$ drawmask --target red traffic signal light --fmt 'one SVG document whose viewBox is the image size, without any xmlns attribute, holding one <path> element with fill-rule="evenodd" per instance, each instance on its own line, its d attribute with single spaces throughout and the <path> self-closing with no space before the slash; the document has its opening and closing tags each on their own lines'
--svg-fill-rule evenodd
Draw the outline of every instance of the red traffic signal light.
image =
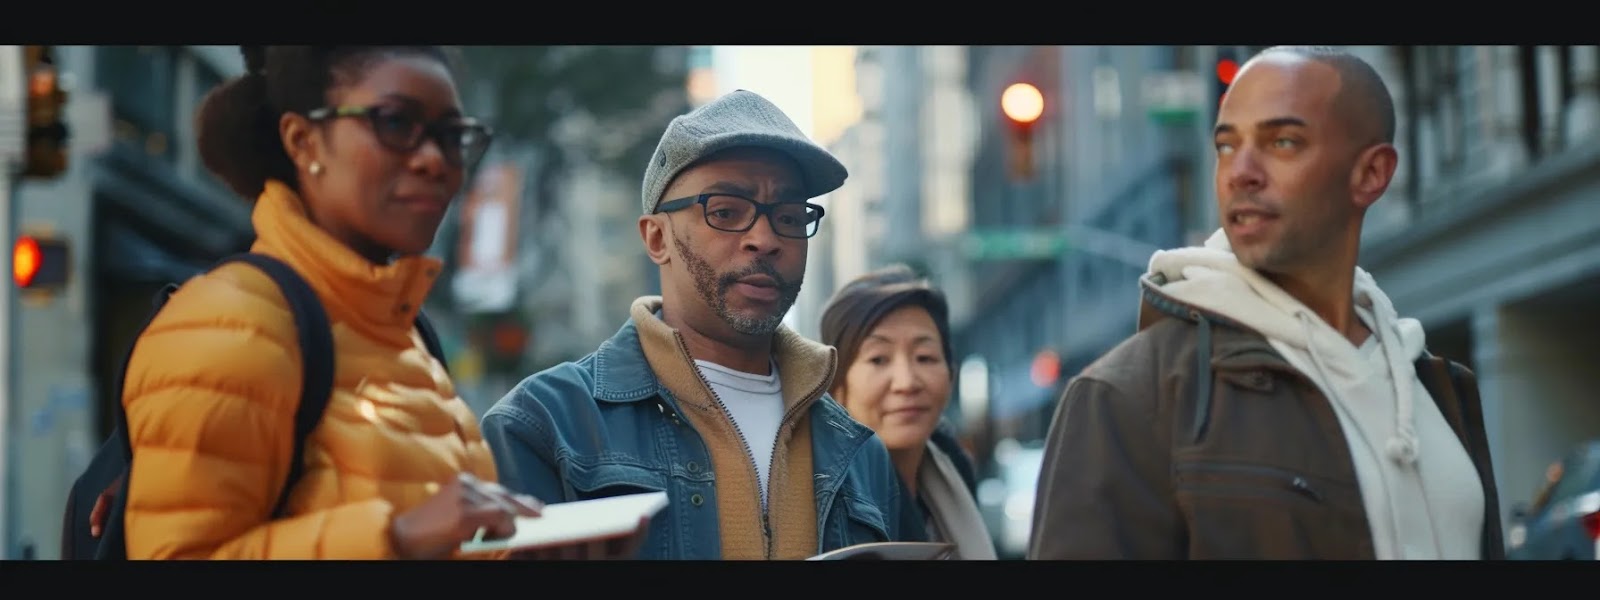
<svg viewBox="0 0 1600 600">
<path fill-rule="evenodd" d="M 1012 133 L 1010 137 L 1011 173 L 1013 180 L 1024 181 L 1032 179 L 1034 171 L 1034 161 L 1031 134 L 1034 126 L 1044 113 L 1045 101 L 1043 94 L 1036 86 L 1025 82 L 1016 82 L 1005 88 L 1000 97 L 1000 109 L 1011 125 Z"/>
<path fill-rule="evenodd" d="M 28 236 L 21 236 L 14 247 L 13 260 L 13 268 L 14 280 L 19 287 L 24 288 L 30 287 L 36 277 L 42 261 L 40 248 L 36 240 Z"/>
<path fill-rule="evenodd" d="M 1214 68 L 1216 77 L 1213 112 L 1214 121 L 1230 86 L 1236 78 L 1240 69 L 1240 65 L 1231 49 L 1219 49 Z"/>
<path fill-rule="evenodd" d="M 1047 349 L 1039 352 L 1033 359 L 1030 370 L 1030 378 L 1035 385 L 1042 388 L 1049 388 L 1055 385 L 1060 378 L 1061 362 L 1059 355 L 1051 350 Z"/>
<path fill-rule="evenodd" d="M 66 283 L 70 258 L 66 241 L 61 239 L 23 235 L 18 237 L 13 249 L 13 278 L 17 286 L 22 289 L 43 289 L 60 287 Z"/>
<path fill-rule="evenodd" d="M 1216 67 L 1216 73 L 1219 80 L 1223 86 L 1231 85 L 1239 69 L 1238 65 L 1232 58 L 1222 58 L 1218 60 Z"/>
<path fill-rule="evenodd" d="M 1038 88 L 1031 84 L 1023 82 L 1018 82 L 1011 85 L 1005 89 L 1000 98 L 1002 111 L 1012 122 L 1018 125 L 1030 125 L 1039 119 L 1044 111 L 1044 97 Z"/>
</svg>

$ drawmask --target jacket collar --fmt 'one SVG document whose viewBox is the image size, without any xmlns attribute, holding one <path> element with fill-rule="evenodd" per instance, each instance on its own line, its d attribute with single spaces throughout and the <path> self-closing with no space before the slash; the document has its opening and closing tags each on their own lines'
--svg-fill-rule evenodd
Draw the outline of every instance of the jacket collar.
<svg viewBox="0 0 1600 600">
<path fill-rule="evenodd" d="M 825 390 L 830 387 L 837 361 L 835 349 L 806 339 L 787 329 L 779 328 L 776 360 L 781 376 L 786 405 L 791 410 L 800 406 L 810 411 L 815 493 L 821 498 L 827 498 L 838 492 L 859 451 L 874 432 L 855 420 Z M 678 342 L 679 334 L 660 320 L 661 300 L 659 296 L 646 296 L 636 300 L 632 306 L 631 316 L 612 337 L 602 343 L 593 355 L 595 399 L 607 402 L 634 402 L 654 397 L 666 389 L 679 401 L 691 401 L 701 395 L 672 390 L 652 366 L 660 364 L 663 371 L 676 378 L 694 377 L 696 367 Z M 815 393 L 807 394 L 800 390 L 815 389 Z M 656 352 L 656 361 L 647 355 Z"/>
<path fill-rule="evenodd" d="M 1298 373 L 1264 336 L 1255 330 L 1210 310 L 1188 304 L 1173 298 L 1159 290 L 1165 279 L 1160 273 L 1142 275 L 1140 282 L 1142 293 L 1136 330 L 1142 331 L 1165 319 L 1177 319 L 1193 323 L 1204 321 L 1221 327 L 1212 329 L 1209 361 L 1215 369 L 1242 369 L 1258 367 Z"/>
<path fill-rule="evenodd" d="M 649 397 L 664 387 L 680 401 L 701 397 L 695 390 L 700 384 L 697 368 L 678 331 L 669 326 L 660 318 L 663 302 L 660 296 L 645 296 L 635 300 L 630 309 L 630 318 L 614 336 L 602 344 L 595 354 L 596 398 L 617 402 L 635 401 Z M 822 397 L 836 375 L 837 359 L 835 348 L 809 340 L 781 325 L 775 335 L 774 358 L 780 374 L 786 412 L 805 409 Z"/>
<path fill-rule="evenodd" d="M 386 265 L 375 265 L 331 236 L 308 219 L 302 199 L 287 184 L 269 179 L 253 210 L 251 219 L 258 238 L 251 250 L 286 261 L 316 291 L 329 313 L 330 320 L 359 330 L 368 337 L 400 345 L 409 345 L 412 325 L 439 272 L 440 260 L 422 255 L 402 257 Z"/>
</svg>

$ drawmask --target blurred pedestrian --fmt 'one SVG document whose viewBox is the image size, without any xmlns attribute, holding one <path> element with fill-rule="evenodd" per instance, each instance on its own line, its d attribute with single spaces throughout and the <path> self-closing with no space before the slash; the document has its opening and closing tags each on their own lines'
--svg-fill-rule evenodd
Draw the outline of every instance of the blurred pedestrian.
<svg viewBox="0 0 1600 600">
<path fill-rule="evenodd" d="M 1487 559 L 1504 557 L 1497 497 L 1475 381 L 1468 369 L 1426 352 L 1422 327 L 1416 319 L 1402 318 L 1371 276 L 1357 266 L 1363 217 L 1390 185 L 1398 160 L 1393 102 L 1379 74 L 1357 57 L 1332 49 L 1277 47 L 1257 55 L 1241 69 L 1221 105 L 1215 130 L 1217 210 L 1223 227 L 1202 246 L 1155 253 L 1144 278 L 1137 333 L 1070 381 L 1051 428 L 1038 486 L 1031 559 L 1091 558 L 1190 559 Z"/>
<path fill-rule="evenodd" d="M 446 52 L 434 46 L 245 46 L 246 73 L 211 91 L 198 110 L 198 144 L 203 163 L 237 193 L 254 201 L 252 219 L 258 237 L 251 250 L 287 264 L 316 292 L 331 323 L 335 372 L 325 413 L 306 443 L 301 477 L 293 484 L 283 517 L 273 518 L 274 503 L 289 474 L 302 372 L 296 329 L 285 296 L 265 272 L 245 263 L 227 263 L 178 287 L 137 342 L 128 364 L 123 397 L 133 455 L 124 523 L 130 559 L 430 559 L 456 556 L 463 540 L 511 535 L 515 517 L 539 515 L 539 500 L 506 492 L 473 415 L 413 325 L 441 263 L 424 255 L 467 173 L 489 143 L 489 130 L 463 113 Z"/>
<path fill-rule="evenodd" d="M 904 265 L 895 265 L 863 275 L 844 286 L 832 297 L 821 318 L 821 342 L 836 347 L 842 371 L 833 381 L 832 394 L 856 420 L 872 428 L 887 447 L 897 471 L 923 521 L 928 540 L 954 544 L 956 559 L 997 559 L 997 554 L 975 499 L 976 484 L 974 463 L 955 435 L 954 427 L 942 417 L 949 403 L 954 376 L 948 318 L 948 307 L 944 294 Z"/>
<path fill-rule="evenodd" d="M 833 351 L 786 328 L 781 319 L 797 299 L 805 270 L 809 238 L 818 232 L 825 211 L 808 200 L 841 187 L 848 172 L 834 156 L 808 139 L 778 107 L 755 93 L 740 89 L 670 122 L 644 172 L 639 230 L 646 253 L 659 268 L 662 294 L 635 299 L 627 322 L 592 354 L 529 376 L 485 414 L 484 429 L 509 488 L 556 502 L 650 490 L 666 490 L 671 506 L 652 526 L 641 557 L 680 559 L 800 559 L 861 543 L 901 540 L 900 486 L 883 443 L 831 401 L 826 393 L 837 367 Z"/>
</svg>

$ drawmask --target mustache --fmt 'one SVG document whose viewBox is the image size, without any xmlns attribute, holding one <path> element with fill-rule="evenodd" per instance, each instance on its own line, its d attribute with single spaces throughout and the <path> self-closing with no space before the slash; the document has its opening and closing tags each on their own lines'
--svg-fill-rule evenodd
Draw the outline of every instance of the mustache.
<svg viewBox="0 0 1600 600">
<path fill-rule="evenodd" d="M 1276 212 L 1278 208 L 1275 203 L 1264 200 L 1259 195 L 1253 194 L 1242 194 L 1230 198 L 1228 203 L 1227 210 L 1251 209 L 1269 212 Z"/>
<path fill-rule="evenodd" d="M 789 282 L 777 269 L 765 261 L 757 260 L 747 267 L 723 275 L 718 278 L 719 291 L 725 292 L 741 279 L 758 274 L 769 276 L 775 281 L 779 290 L 789 292 L 800 285 L 800 281 Z"/>
</svg>

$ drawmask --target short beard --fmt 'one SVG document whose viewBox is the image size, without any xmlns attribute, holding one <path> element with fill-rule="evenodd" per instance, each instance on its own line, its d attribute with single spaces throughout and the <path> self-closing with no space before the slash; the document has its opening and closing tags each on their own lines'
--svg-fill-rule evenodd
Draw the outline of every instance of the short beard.
<svg viewBox="0 0 1600 600">
<path fill-rule="evenodd" d="M 696 291 L 706 304 L 713 309 L 717 316 L 739 333 L 753 336 L 772 335 L 782 323 L 783 317 L 796 301 L 803 282 L 803 277 L 790 282 L 768 263 L 759 259 L 747 268 L 738 271 L 720 275 L 680 237 L 674 235 L 673 240 L 686 269 L 693 279 Z M 772 314 L 759 318 L 733 313 L 727 305 L 726 294 L 740 279 L 756 274 L 765 274 L 775 281 L 779 291 L 778 310 Z"/>
</svg>

